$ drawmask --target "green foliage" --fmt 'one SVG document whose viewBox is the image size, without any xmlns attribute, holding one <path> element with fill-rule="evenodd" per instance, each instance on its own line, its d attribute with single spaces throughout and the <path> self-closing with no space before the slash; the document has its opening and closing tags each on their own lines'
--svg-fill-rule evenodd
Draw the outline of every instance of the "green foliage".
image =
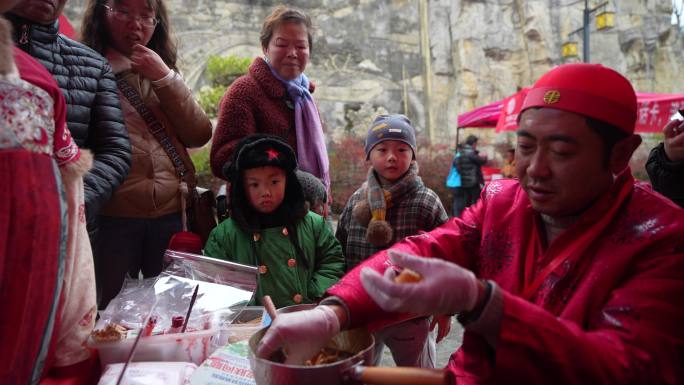
<svg viewBox="0 0 684 385">
<path fill-rule="evenodd" d="M 228 87 L 221 85 L 210 87 L 208 86 L 202 87 L 197 96 L 198 102 L 203 109 L 210 118 L 216 118 L 220 101 L 225 92 Z"/>
<path fill-rule="evenodd" d="M 196 175 L 210 175 L 211 171 L 209 166 L 210 150 L 209 145 L 204 147 L 191 151 L 190 156 L 196 171 Z"/>
<path fill-rule="evenodd" d="M 224 94 L 231 83 L 240 76 L 245 75 L 251 62 L 251 58 L 246 58 L 234 56 L 229 56 L 223 57 L 212 55 L 207 59 L 206 76 L 211 85 L 203 87 L 197 95 L 198 102 L 210 118 L 216 118 L 221 98 Z"/>
<path fill-rule="evenodd" d="M 226 86 L 230 84 L 238 77 L 246 73 L 251 62 L 251 58 L 246 58 L 234 56 L 230 56 L 222 57 L 213 55 L 208 58 L 206 72 L 207 78 L 214 86 L 221 85 Z"/>
</svg>

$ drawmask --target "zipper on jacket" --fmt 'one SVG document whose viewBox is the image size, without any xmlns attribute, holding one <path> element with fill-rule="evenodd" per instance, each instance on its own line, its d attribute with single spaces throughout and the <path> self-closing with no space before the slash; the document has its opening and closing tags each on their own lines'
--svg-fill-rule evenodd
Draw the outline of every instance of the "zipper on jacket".
<svg viewBox="0 0 684 385">
<path fill-rule="evenodd" d="M 30 28 L 28 24 L 23 24 L 21 27 L 21 35 L 19 39 L 18 43 L 23 50 L 27 52 L 28 45 L 30 41 L 29 38 L 29 28 Z"/>
</svg>

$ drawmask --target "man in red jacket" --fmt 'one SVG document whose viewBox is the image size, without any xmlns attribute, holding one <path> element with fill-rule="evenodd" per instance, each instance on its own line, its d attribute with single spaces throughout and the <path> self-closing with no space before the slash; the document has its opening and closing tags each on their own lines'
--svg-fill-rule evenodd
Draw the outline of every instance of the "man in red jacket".
<svg viewBox="0 0 684 385">
<path fill-rule="evenodd" d="M 479 202 L 441 227 L 421 235 L 409 237 L 355 268 L 328 292 L 332 295 L 311 311 L 279 315 L 256 352 L 263 357 L 284 346 L 291 361 L 307 358 L 342 328 L 373 327 L 420 314 L 457 314 L 465 329 L 462 347 L 452 355 L 447 368 L 459 377 L 459 384 L 523 383 L 528 384 L 642 383 L 671 384 L 684 382 L 684 266 L 684 210 L 634 180 L 628 167 L 629 159 L 642 140 L 633 133 L 636 116 L 636 97 L 630 82 L 615 71 L 597 64 L 565 64 L 546 73 L 525 98 L 517 134 L 516 170 L 520 180 L 493 181 L 484 189 Z M 419 283 L 397 284 L 393 279 L 397 268 L 409 268 L 423 275 Z"/>
</svg>

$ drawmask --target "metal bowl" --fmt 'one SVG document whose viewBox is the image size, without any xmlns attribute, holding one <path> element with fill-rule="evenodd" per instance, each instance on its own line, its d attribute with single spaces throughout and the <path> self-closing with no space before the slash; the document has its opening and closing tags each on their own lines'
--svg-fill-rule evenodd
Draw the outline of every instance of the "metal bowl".
<svg viewBox="0 0 684 385">
<path fill-rule="evenodd" d="M 249 360 L 257 385 L 315 385 L 326 384 L 335 385 L 347 383 L 351 367 L 358 365 L 371 364 L 373 355 L 374 340 L 372 335 L 364 329 L 358 329 L 343 331 L 333 338 L 337 347 L 340 349 L 354 354 L 353 356 L 330 364 L 313 366 L 291 365 L 276 362 L 256 357 L 255 353 L 257 345 L 268 329 L 264 328 L 253 335 L 249 340 Z M 308 309 L 316 305 L 296 305 L 279 309 L 278 313 L 284 313 Z"/>
<path fill-rule="evenodd" d="M 293 305 L 280 308 L 275 311 L 279 314 L 285 313 L 289 313 L 304 310 L 309 310 L 314 308 L 318 305 L 314 304 L 300 304 L 296 305 Z"/>
</svg>

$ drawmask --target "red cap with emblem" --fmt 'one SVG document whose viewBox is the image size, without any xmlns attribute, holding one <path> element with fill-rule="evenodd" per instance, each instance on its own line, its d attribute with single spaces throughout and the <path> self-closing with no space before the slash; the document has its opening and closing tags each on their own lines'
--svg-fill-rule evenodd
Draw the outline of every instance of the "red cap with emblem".
<svg viewBox="0 0 684 385">
<path fill-rule="evenodd" d="M 637 104 L 635 92 L 629 81 L 623 76 L 614 70 L 598 64 L 574 63 L 559 66 L 551 70 L 542 76 L 530 90 L 525 99 L 521 111 L 535 107 L 560 109 L 596 119 L 615 126 L 628 133 L 633 133 L 637 115 Z"/>
</svg>

